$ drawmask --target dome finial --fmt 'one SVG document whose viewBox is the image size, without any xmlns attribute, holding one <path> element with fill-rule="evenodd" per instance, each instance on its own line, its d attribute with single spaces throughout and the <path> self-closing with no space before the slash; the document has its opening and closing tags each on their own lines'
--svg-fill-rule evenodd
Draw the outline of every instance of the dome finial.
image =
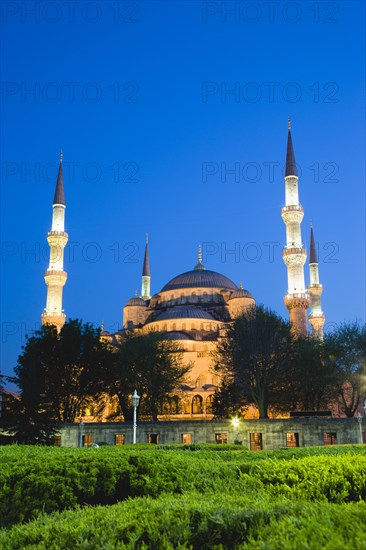
<svg viewBox="0 0 366 550">
<path fill-rule="evenodd" d="M 288 130 L 291 130 L 291 119 L 289 115 L 288 120 Z"/>
<path fill-rule="evenodd" d="M 105 327 L 104 320 L 102 320 L 101 325 L 101 329 L 103 333 L 105 329 Z"/>
<path fill-rule="evenodd" d="M 239 288 L 242 290 L 243 288 L 242 280 L 241 279 Z"/>
<path fill-rule="evenodd" d="M 197 270 L 204 270 L 205 268 L 202 262 L 202 247 L 199 243 L 198 248 L 198 262 L 194 269 Z"/>
</svg>

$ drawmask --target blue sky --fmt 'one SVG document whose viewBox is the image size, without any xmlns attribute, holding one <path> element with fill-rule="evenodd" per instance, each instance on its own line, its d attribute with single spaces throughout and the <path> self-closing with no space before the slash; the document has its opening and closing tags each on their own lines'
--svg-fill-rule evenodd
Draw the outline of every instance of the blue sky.
<svg viewBox="0 0 366 550">
<path fill-rule="evenodd" d="M 2 132 L 1 230 L 2 252 L 1 320 L 2 332 L 1 371 L 11 373 L 26 336 L 39 325 L 46 298 L 43 275 L 48 263 L 46 234 L 50 227 L 59 149 L 63 148 L 69 243 L 64 255 L 68 280 L 63 294 L 66 316 L 100 324 L 103 319 L 107 330 L 121 328 L 123 306 L 140 286 L 145 232 L 149 233 L 153 293 L 158 292 L 170 278 L 195 266 L 198 243 L 202 243 L 206 267 L 225 274 L 251 291 L 255 299 L 288 318 L 282 299 L 287 290 L 286 270 L 281 255 L 286 231 L 279 212 L 284 203 L 283 174 L 287 134 L 287 118 L 290 114 L 296 159 L 301 168 L 300 199 L 305 211 L 302 233 L 305 246 L 309 244 L 309 223 L 312 218 L 319 251 L 320 278 L 324 286 L 323 305 L 328 329 L 344 320 L 365 319 L 365 18 L 363 2 L 173 2 L 7 2 L 2 4 Z"/>
</svg>

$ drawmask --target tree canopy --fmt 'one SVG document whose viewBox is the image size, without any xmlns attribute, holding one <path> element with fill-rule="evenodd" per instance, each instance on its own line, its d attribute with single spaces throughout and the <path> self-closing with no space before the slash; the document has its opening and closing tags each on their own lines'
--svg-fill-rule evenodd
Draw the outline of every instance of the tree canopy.
<svg viewBox="0 0 366 550">
<path fill-rule="evenodd" d="M 38 432 L 41 439 L 47 438 L 45 434 L 52 431 L 51 427 L 56 423 L 74 422 L 77 417 L 81 415 L 82 409 L 91 401 L 98 402 L 105 390 L 105 382 L 112 367 L 113 354 L 100 339 L 100 330 L 77 319 L 66 321 L 59 334 L 54 326 L 45 325 L 32 336 L 28 338 L 15 368 L 16 382 L 20 389 L 20 398 L 17 404 L 15 413 L 16 423 L 15 430 L 20 438 L 34 440 Z"/>
<path fill-rule="evenodd" d="M 129 421 L 132 417 L 131 395 L 135 388 L 141 397 L 139 411 L 145 411 L 145 414 L 154 420 L 158 420 L 159 407 L 162 402 L 166 398 L 183 383 L 184 377 L 191 368 L 183 364 L 182 351 L 176 342 L 168 339 L 166 333 L 158 332 L 136 333 L 132 331 L 126 331 L 123 335 L 115 355 L 114 368 L 111 385 L 111 391 L 117 395 L 124 418 Z"/>
</svg>

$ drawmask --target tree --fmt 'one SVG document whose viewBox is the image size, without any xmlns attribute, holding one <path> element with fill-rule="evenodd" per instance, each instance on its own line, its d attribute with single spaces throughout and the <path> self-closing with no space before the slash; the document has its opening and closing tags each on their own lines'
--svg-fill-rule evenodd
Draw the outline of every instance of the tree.
<svg viewBox="0 0 366 550">
<path fill-rule="evenodd" d="M 20 389 L 20 397 L 14 417 L 18 420 L 14 429 L 24 440 L 37 441 L 37 432 L 42 441 L 46 440 L 56 423 L 74 422 L 86 405 L 92 400 L 98 402 L 105 390 L 105 381 L 112 366 L 113 354 L 100 339 L 100 330 L 87 323 L 83 324 L 80 320 L 68 320 L 58 334 L 55 326 L 45 325 L 28 339 L 19 358 L 15 371 L 17 378 L 16 382 Z"/>
<path fill-rule="evenodd" d="M 288 399 L 291 410 L 299 409 L 306 411 L 317 411 L 329 408 L 330 404 L 335 397 L 338 377 L 335 367 L 328 359 L 325 343 L 321 339 L 310 336 L 300 336 L 293 339 L 291 358 L 292 365 L 289 370 L 292 374 L 288 388 Z"/>
<path fill-rule="evenodd" d="M 235 392 L 242 404 L 255 404 L 259 411 L 260 418 L 268 418 L 268 407 L 282 409 L 286 406 L 286 390 L 288 385 L 292 338 L 289 324 L 273 312 L 261 306 L 257 306 L 249 309 L 235 319 L 228 329 L 225 336 L 219 341 L 217 349 L 214 353 L 214 370 L 221 374 L 224 386 L 235 388 Z"/>
<path fill-rule="evenodd" d="M 183 365 L 181 351 L 176 342 L 168 339 L 166 333 L 152 331 L 147 333 L 136 333 L 132 331 L 126 331 L 123 336 L 115 356 L 114 372 L 111 389 L 118 397 L 119 403 L 125 420 L 130 420 L 132 415 L 131 395 L 135 388 L 141 397 L 139 411 L 145 409 L 147 413 L 154 421 L 158 420 L 159 404 L 182 384 L 185 374 L 190 370 L 190 366 Z"/>
<path fill-rule="evenodd" d="M 327 353 L 327 357 L 337 371 L 337 388 L 341 409 L 347 417 L 353 417 L 360 403 L 366 392 L 366 325 L 357 321 L 349 323 L 343 323 L 339 327 L 326 337 L 325 342 Z"/>
</svg>

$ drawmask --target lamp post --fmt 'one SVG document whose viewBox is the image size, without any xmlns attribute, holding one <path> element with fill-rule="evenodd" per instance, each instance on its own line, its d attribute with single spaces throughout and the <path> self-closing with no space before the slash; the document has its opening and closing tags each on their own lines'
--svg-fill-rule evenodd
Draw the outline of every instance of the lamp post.
<svg viewBox="0 0 366 550">
<path fill-rule="evenodd" d="M 138 404 L 139 406 L 140 397 L 137 393 L 136 388 L 132 396 L 132 403 L 134 411 L 133 420 L 133 444 L 136 444 L 136 439 L 137 421 L 137 413 L 136 415 Z"/>
<path fill-rule="evenodd" d="M 234 435 L 235 439 L 234 440 L 234 444 L 239 444 L 238 437 L 239 420 L 238 417 L 234 417 L 236 418 L 233 418 L 232 422 L 235 429 L 235 433 Z"/>
<path fill-rule="evenodd" d="M 83 434 L 84 422 L 81 420 L 79 424 L 79 446 L 80 448 L 83 447 Z"/>
</svg>

